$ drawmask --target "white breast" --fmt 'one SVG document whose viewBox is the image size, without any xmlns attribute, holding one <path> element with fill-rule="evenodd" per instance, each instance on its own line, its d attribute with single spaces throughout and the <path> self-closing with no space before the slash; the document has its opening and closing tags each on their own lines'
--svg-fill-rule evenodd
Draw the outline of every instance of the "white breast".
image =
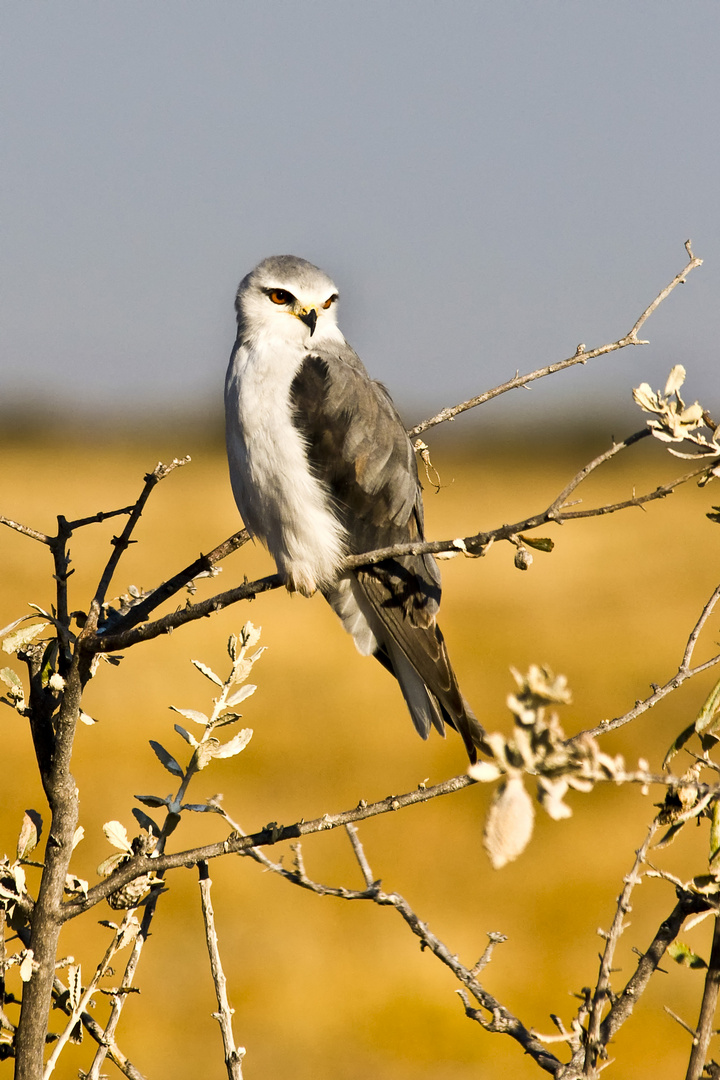
<svg viewBox="0 0 720 1080">
<path fill-rule="evenodd" d="M 260 335 L 251 345 L 241 345 L 231 359 L 227 374 L 225 391 L 227 444 L 231 483 L 236 502 L 247 528 L 267 546 L 288 586 L 307 595 L 334 580 L 337 568 L 346 551 L 344 530 L 331 511 L 326 491 L 310 470 L 303 441 L 291 418 L 290 386 L 306 354 L 306 348 L 295 341 L 271 339 Z"/>
</svg>

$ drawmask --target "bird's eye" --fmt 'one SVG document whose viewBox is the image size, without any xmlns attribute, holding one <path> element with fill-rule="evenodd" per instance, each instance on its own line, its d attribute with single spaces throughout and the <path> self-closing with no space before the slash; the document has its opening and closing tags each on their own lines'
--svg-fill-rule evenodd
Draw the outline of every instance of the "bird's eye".
<svg viewBox="0 0 720 1080">
<path fill-rule="evenodd" d="M 282 289 L 271 289 L 268 294 L 272 302 L 278 305 L 284 305 L 290 303 L 294 299 L 291 293 Z"/>
<path fill-rule="evenodd" d="M 332 294 L 324 304 L 322 305 L 323 309 L 329 309 L 334 301 L 338 299 L 338 294 Z"/>
</svg>

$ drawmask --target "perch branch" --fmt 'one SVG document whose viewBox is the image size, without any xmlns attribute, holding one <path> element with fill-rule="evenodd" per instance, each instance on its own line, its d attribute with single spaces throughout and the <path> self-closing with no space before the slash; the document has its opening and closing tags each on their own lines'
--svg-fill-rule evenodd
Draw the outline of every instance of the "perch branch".
<svg viewBox="0 0 720 1080">
<path fill-rule="evenodd" d="M 428 541 L 394 545 L 376 551 L 348 557 L 343 566 L 349 570 L 408 554 L 462 552 L 480 555 L 495 541 L 507 540 L 550 523 L 560 524 L 566 520 L 599 516 L 646 504 L 666 497 L 679 486 L 707 472 L 712 466 L 707 462 L 679 478 L 650 492 L 610 505 L 580 511 L 564 510 L 563 506 L 568 497 L 589 474 L 622 451 L 648 435 L 648 429 L 643 429 L 611 447 L 582 468 L 545 510 L 520 521 L 466 537 L 462 540 Z M 115 652 L 167 633 L 185 624 L 210 615 L 237 602 L 255 598 L 258 594 L 281 587 L 283 582 L 280 576 L 275 574 L 221 593 L 195 604 L 189 604 L 154 621 L 137 625 L 143 617 L 185 584 L 213 560 L 214 552 L 196 561 L 134 607 L 109 630 L 83 634 L 82 647 L 90 652 Z M 230 538 L 215 549 L 223 557 L 248 540 L 244 531 Z"/>
</svg>

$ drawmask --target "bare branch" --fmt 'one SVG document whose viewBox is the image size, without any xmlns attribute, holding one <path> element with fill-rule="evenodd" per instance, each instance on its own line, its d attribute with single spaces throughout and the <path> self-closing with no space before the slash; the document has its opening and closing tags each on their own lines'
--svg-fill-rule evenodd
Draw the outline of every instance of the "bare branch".
<svg viewBox="0 0 720 1080">
<path fill-rule="evenodd" d="M 571 741 L 587 736 L 595 737 L 609 731 L 615 730 L 631 722 L 689 679 L 714 666 L 720 661 L 720 653 L 693 668 L 689 667 L 699 635 L 706 622 L 720 598 L 720 585 L 713 592 L 706 604 L 688 639 L 680 665 L 676 674 L 662 686 L 654 687 L 653 693 L 643 700 L 636 703 L 634 707 L 624 714 L 611 720 L 606 720 L 596 727 L 584 730 L 575 735 Z"/>
<path fill-rule="evenodd" d="M 708 965 L 697 1029 L 695 1033 L 685 1080 L 700 1080 L 704 1070 L 710 1039 L 713 1034 L 714 1020 L 720 988 L 720 916 L 715 916 L 710 959 Z"/>
<path fill-rule="evenodd" d="M 630 910 L 630 899 L 633 889 L 641 880 L 640 870 L 650 845 L 659 827 L 659 823 L 656 818 L 650 826 L 643 844 L 636 852 L 636 856 L 632 869 L 624 880 L 624 887 L 618 899 L 616 910 L 606 941 L 592 1003 L 588 1026 L 585 1054 L 585 1070 L 594 1068 L 598 1057 L 604 1055 L 604 1047 L 599 1041 L 602 1016 L 607 1002 L 611 999 L 610 978 L 615 953 L 621 934 L 625 928 L 624 917 Z"/>
<path fill-rule="evenodd" d="M 91 606 L 89 617 L 90 629 L 95 630 L 100 609 L 120 558 L 131 542 L 130 538 L 141 516 L 148 499 L 155 486 L 175 469 L 189 463 L 190 457 L 175 459 L 167 465 L 159 462 L 152 472 L 146 475 L 144 488 L 133 508 L 126 524 L 120 536 L 113 539 L 113 552 L 102 575 Z"/>
<path fill-rule="evenodd" d="M 649 342 L 639 340 L 637 335 L 642 326 L 657 308 L 678 285 L 685 282 L 688 274 L 696 267 L 702 265 L 702 260 L 692 255 L 691 242 L 687 241 L 685 245 L 690 261 L 655 298 L 646 308 L 626 335 L 614 342 L 587 351 L 580 345 L 573 356 L 561 361 L 535 370 L 525 375 L 519 375 L 494 388 L 453 407 L 443 409 L 433 417 L 418 424 L 407 432 L 412 438 L 441 423 L 452 420 L 458 415 L 503 394 L 561 370 L 580 364 L 585 364 L 588 360 L 613 352 L 631 345 L 643 345 Z"/>
<path fill-rule="evenodd" d="M 380 882 L 375 880 L 356 831 L 350 823 L 346 828 L 367 887 L 363 890 L 355 890 L 343 887 L 329 886 L 313 881 L 307 876 L 298 853 L 295 871 L 289 871 L 280 864 L 272 862 L 260 852 L 248 849 L 246 853 L 286 880 L 319 895 L 329 895 L 349 900 L 368 900 L 382 906 L 394 908 L 416 936 L 420 938 L 422 947 L 427 949 L 452 971 L 456 978 L 469 990 L 489 1016 L 470 1006 L 468 998 L 461 992 L 467 1015 L 478 1022 L 489 1032 L 507 1034 L 521 1045 L 526 1053 L 546 1072 L 557 1075 L 563 1067 L 561 1062 L 504 1006 L 481 986 L 476 977 L 478 965 L 471 970 L 464 966 L 440 939 L 429 930 L 402 896 L 396 893 L 387 893 L 380 888 Z M 489 962 L 489 949 L 504 939 L 503 935 L 491 934 L 491 943 L 485 954 Z"/>
<path fill-rule="evenodd" d="M 52 538 L 45 534 L 17 522 L 0 514 L 0 524 L 4 525 L 24 535 L 34 539 L 48 546 L 52 544 Z"/>
<path fill-rule="evenodd" d="M 64 903 L 60 917 L 62 921 L 76 917 L 142 874 L 154 871 L 159 874 L 164 871 L 182 866 L 187 867 L 230 853 L 244 853 L 250 848 L 263 847 L 321 832 L 428 801 L 436 797 L 451 794 L 477 783 L 466 774 L 461 774 L 431 787 L 421 787 L 404 795 L 390 796 L 377 802 L 368 804 L 363 799 L 354 809 L 308 821 L 302 820 L 290 826 L 282 826 L 272 823 L 264 829 L 249 835 L 232 834 L 227 840 L 182 852 L 160 855 L 156 857 L 137 856 L 88 891 L 87 897 Z"/>
<path fill-rule="evenodd" d="M 635 972 L 621 993 L 615 1000 L 609 1013 L 601 1025 L 599 1040 L 602 1046 L 607 1046 L 621 1026 L 631 1014 L 636 1003 L 646 988 L 650 978 L 658 966 L 667 948 L 678 935 L 686 916 L 706 910 L 710 906 L 707 900 L 694 894 L 682 892 L 672 913 L 663 921 L 648 949 L 640 958 Z"/>
<path fill-rule="evenodd" d="M 220 956 L 211 897 L 211 883 L 207 863 L 201 862 L 199 866 L 201 899 L 206 938 L 213 980 L 215 987 L 219 1011 L 214 1016 L 221 1028 L 226 1067 L 229 1080 L 242 1080 L 242 1059 L 246 1050 L 241 1047 L 236 1048 L 232 1027 L 232 1019 L 233 1011 L 230 1007 L 227 995 L 226 981 Z"/>
</svg>

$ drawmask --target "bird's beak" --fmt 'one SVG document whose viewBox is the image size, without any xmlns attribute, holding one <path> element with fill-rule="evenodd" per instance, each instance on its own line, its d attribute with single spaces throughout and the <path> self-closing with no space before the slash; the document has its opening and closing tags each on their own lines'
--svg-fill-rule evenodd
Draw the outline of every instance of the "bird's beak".
<svg viewBox="0 0 720 1080">
<path fill-rule="evenodd" d="M 306 325 L 309 327 L 310 332 L 310 336 L 312 336 L 316 327 L 318 316 L 317 309 L 312 307 L 306 310 L 302 309 L 296 313 L 298 318 Z"/>
</svg>

